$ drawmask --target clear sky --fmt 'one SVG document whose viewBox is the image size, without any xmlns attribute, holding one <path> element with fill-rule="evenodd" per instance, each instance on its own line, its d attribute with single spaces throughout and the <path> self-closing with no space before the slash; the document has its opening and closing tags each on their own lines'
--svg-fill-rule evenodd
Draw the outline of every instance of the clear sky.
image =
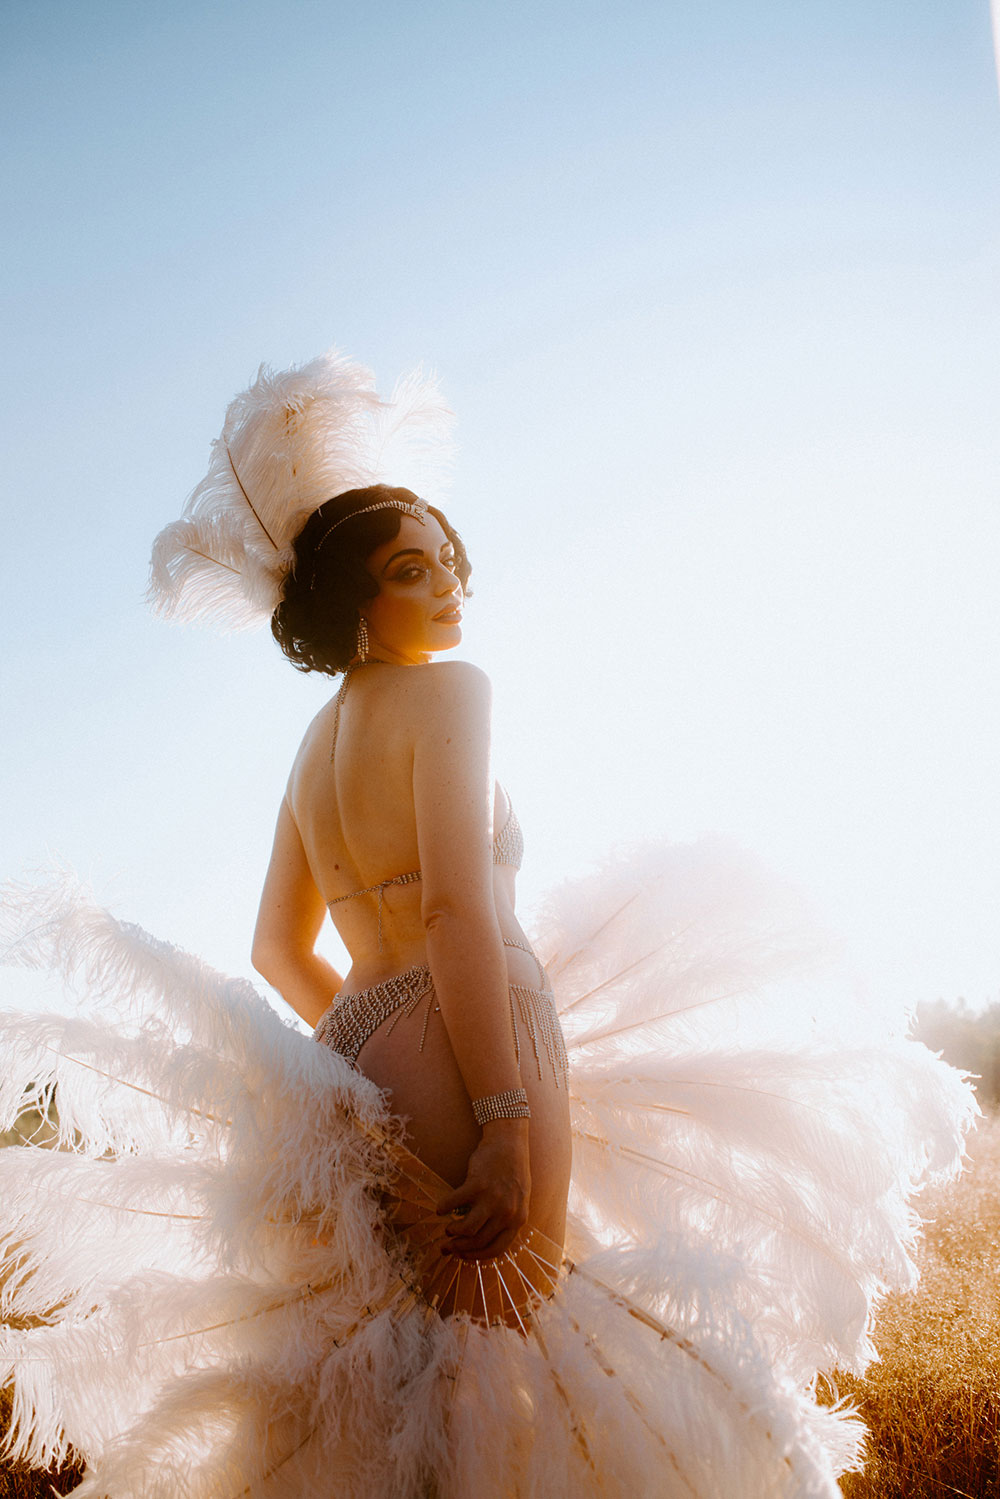
<svg viewBox="0 0 1000 1499">
<path fill-rule="evenodd" d="M 987 0 L 664 0 L 342 4 L 10 0 L 0 9 L 4 174 L 3 709 L 0 874 L 17 874 L 61 859 L 124 916 L 234 972 L 248 972 L 249 937 L 276 809 L 299 734 L 328 689 L 291 671 L 265 633 L 225 637 L 152 619 L 142 603 L 150 541 L 201 476 L 227 401 L 264 360 L 280 368 L 334 344 L 374 367 L 385 385 L 421 359 L 436 368 L 458 417 L 460 451 L 450 511 L 471 546 L 477 586 L 463 652 L 490 671 L 496 688 L 497 763 L 527 831 L 526 902 L 622 840 L 728 832 L 816 894 L 875 988 L 908 999 L 1000 995 L 1000 692 L 998 686 L 1000 235 L 1000 125 Z"/>
</svg>

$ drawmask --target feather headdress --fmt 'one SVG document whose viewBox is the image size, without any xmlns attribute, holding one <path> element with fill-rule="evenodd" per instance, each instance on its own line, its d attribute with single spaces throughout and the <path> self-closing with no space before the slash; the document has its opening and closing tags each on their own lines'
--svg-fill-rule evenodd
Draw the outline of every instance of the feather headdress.
<svg viewBox="0 0 1000 1499">
<path fill-rule="evenodd" d="M 230 402 L 220 436 L 213 441 L 209 470 L 189 497 L 181 518 L 162 529 L 153 545 L 149 594 L 151 606 L 167 618 L 211 623 L 224 629 L 249 628 L 266 620 L 279 602 L 283 581 L 293 562 L 293 541 L 310 514 L 327 500 L 350 489 L 386 482 L 404 484 L 434 502 L 444 485 L 451 455 L 450 433 L 453 417 L 442 398 L 435 378 L 419 368 L 400 380 L 387 401 L 378 396 L 373 372 L 333 349 L 306 364 L 275 373 L 262 364 L 253 383 Z"/>
</svg>

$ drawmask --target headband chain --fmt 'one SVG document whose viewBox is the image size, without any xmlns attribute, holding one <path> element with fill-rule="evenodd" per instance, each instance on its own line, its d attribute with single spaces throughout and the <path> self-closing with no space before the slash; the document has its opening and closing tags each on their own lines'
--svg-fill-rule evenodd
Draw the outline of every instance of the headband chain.
<svg viewBox="0 0 1000 1499">
<path fill-rule="evenodd" d="M 428 506 L 426 500 L 419 500 L 417 504 L 393 501 L 380 501 L 360 508 L 332 523 L 315 548 L 316 555 L 322 549 L 330 535 L 340 526 L 360 515 L 386 509 L 393 509 L 412 516 L 424 523 Z"/>
</svg>

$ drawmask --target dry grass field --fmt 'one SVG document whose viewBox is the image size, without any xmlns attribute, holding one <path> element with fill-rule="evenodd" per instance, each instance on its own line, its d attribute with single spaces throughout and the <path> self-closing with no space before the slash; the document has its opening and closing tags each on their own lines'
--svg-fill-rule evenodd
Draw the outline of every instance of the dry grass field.
<svg viewBox="0 0 1000 1499">
<path fill-rule="evenodd" d="M 935 1220 L 927 1229 L 921 1255 L 923 1278 L 918 1295 L 891 1298 L 882 1309 L 876 1334 L 882 1358 L 862 1381 L 838 1376 L 837 1391 L 856 1403 L 871 1432 L 866 1473 L 846 1477 L 841 1485 L 846 1499 L 1000 1499 L 1000 1115 L 983 1122 L 971 1144 L 972 1167 L 960 1182 L 923 1203 L 922 1212 Z M 79 1475 L 69 1470 L 55 1477 L 0 1465 L 0 1499 L 37 1499 L 71 1490 Z M 5 1424 L 7 1400 L 0 1394 L 0 1431 Z M 733 1495 L 731 1499 L 756 1499 L 750 1495 Z"/>
<path fill-rule="evenodd" d="M 83 1470 L 68 1467 L 57 1473 L 45 1473 L 5 1463 L 0 1465 L 0 1499 L 50 1499 L 53 1494 L 68 1494 L 80 1481 Z M 7 1414 L 7 1397 L 0 1397 L 0 1422 L 5 1422 Z"/>
<path fill-rule="evenodd" d="M 970 1144 L 971 1168 L 960 1181 L 921 1204 L 922 1215 L 935 1218 L 927 1228 L 921 1254 L 922 1282 L 917 1295 L 893 1297 L 881 1308 L 876 1339 L 882 1358 L 862 1381 L 838 1378 L 839 1392 L 855 1401 L 871 1433 L 865 1474 L 845 1477 L 841 1485 L 847 1499 L 947 1499 L 956 1495 L 974 1499 L 1000 1499 L 1000 1114 L 984 1120 Z"/>
</svg>

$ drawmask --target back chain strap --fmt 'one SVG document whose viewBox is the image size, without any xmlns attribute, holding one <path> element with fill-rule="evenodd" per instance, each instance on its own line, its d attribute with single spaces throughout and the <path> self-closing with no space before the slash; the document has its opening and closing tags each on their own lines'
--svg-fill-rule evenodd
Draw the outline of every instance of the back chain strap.
<svg viewBox="0 0 1000 1499">
<path fill-rule="evenodd" d="M 379 658 L 371 658 L 366 662 L 351 662 L 344 671 L 343 678 L 335 698 L 333 730 L 332 734 L 329 761 L 333 763 L 335 751 L 339 734 L 341 708 L 346 695 L 351 678 L 358 667 L 367 664 L 390 664 L 382 662 Z"/>
<path fill-rule="evenodd" d="M 375 885 L 356 890 L 332 899 L 327 903 L 329 907 L 368 894 L 377 893 L 377 930 L 378 952 L 383 953 L 383 920 L 384 892 L 387 886 L 405 885 L 421 881 L 422 875 L 420 871 L 413 871 L 388 878 Z"/>
</svg>

